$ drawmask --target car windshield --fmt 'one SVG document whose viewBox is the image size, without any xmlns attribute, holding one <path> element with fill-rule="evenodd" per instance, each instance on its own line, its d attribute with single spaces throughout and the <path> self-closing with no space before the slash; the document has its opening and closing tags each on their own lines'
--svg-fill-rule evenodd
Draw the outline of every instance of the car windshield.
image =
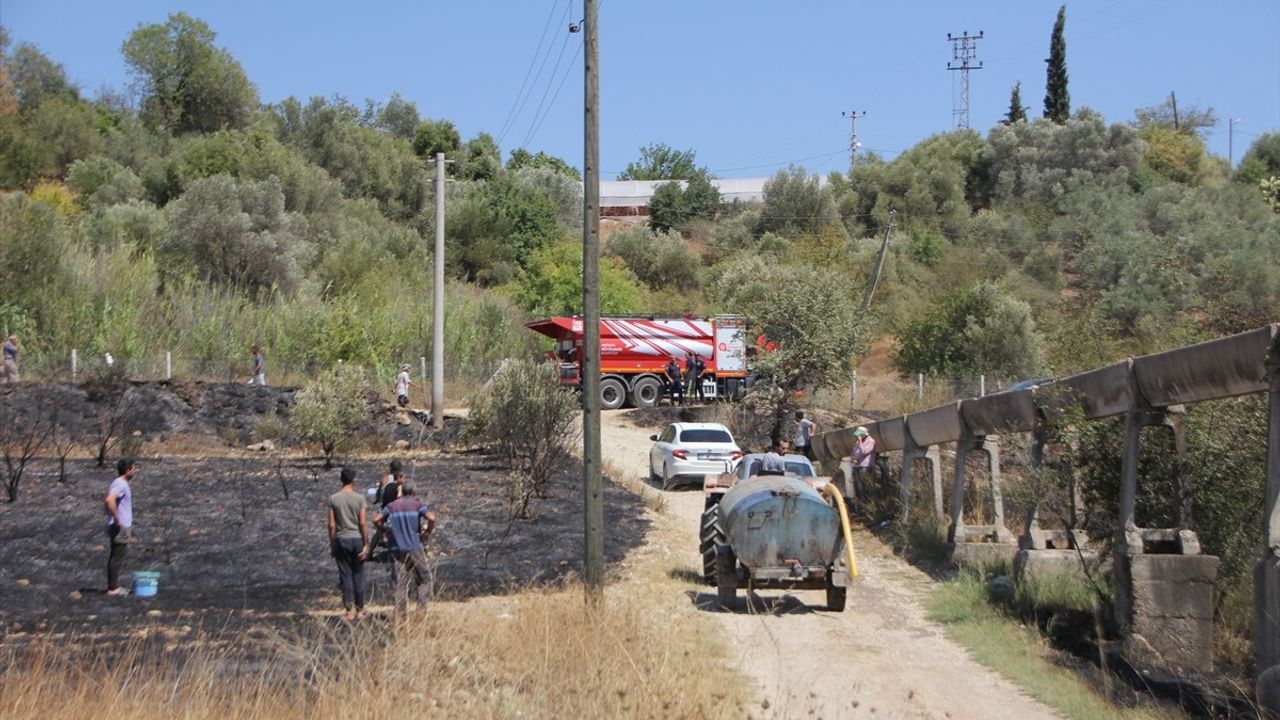
<svg viewBox="0 0 1280 720">
<path fill-rule="evenodd" d="M 807 463 L 796 461 L 785 461 L 786 473 L 803 477 L 810 477 L 814 476 L 813 468 Z M 755 459 L 750 462 L 749 467 L 745 468 L 746 472 L 745 477 L 753 477 L 759 475 L 762 463 L 762 459 Z"/>
<path fill-rule="evenodd" d="M 680 434 L 680 438 L 681 442 L 715 443 L 732 443 L 733 441 L 729 433 L 723 430 L 713 429 L 685 429 Z"/>
<path fill-rule="evenodd" d="M 786 469 L 788 473 L 804 477 L 813 476 L 812 468 L 808 464 L 797 462 L 786 462 Z"/>
</svg>

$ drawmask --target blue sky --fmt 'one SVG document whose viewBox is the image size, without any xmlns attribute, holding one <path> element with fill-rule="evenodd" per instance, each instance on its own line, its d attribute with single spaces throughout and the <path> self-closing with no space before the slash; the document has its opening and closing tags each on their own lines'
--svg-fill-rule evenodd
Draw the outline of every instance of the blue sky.
<svg viewBox="0 0 1280 720">
<path fill-rule="evenodd" d="M 602 170 L 607 179 L 638 156 L 638 148 L 653 141 L 696 150 L 698 161 L 722 177 L 768 176 L 791 161 L 819 172 L 847 169 L 849 121 L 840 116 L 843 110 L 867 110 L 858 127 L 862 146 L 891 157 L 929 135 L 952 128 L 952 95 L 959 79 L 945 68 L 952 55 L 946 34 L 983 31 L 977 54 L 985 67 L 971 74 L 971 126 L 984 133 L 1004 114 L 1013 82 L 1023 81 L 1023 100 L 1034 117 L 1041 113 L 1049 35 L 1059 2 L 1008 0 L 969 3 L 740 0 L 603 0 L 600 17 Z M 582 0 L 339 3 L 326 0 L 0 0 L 0 20 L 17 42 L 32 42 L 65 67 L 70 77 L 91 95 L 102 85 L 124 90 L 130 81 L 119 50 L 138 23 L 162 22 L 170 11 L 185 11 L 210 23 L 223 47 L 240 61 L 265 102 L 315 95 L 384 100 L 395 90 L 416 103 L 424 116 L 451 119 L 465 138 L 483 130 L 499 137 L 504 154 L 525 143 L 580 165 L 582 154 L 581 34 L 568 35 L 567 22 L 582 17 Z M 1135 108 L 1159 103 L 1175 90 L 1180 106 L 1212 106 L 1222 121 L 1209 137 L 1210 151 L 1227 156 L 1227 118 L 1236 117 L 1235 159 L 1259 134 L 1280 128 L 1280 1 L 1092 0 L 1068 3 L 1066 32 L 1072 105 L 1096 108 L 1110 121 L 1131 121 Z"/>
</svg>

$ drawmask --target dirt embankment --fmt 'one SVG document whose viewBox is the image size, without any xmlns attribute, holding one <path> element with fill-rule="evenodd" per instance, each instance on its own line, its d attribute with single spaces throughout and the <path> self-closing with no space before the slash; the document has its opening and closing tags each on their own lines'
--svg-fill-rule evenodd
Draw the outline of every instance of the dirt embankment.
<svg viewBox="0 0 1280 720">
<path fill-rule="evenodd" d="M 926 575 L 892 555 L 879 550 L 874 539 L 864 533 L 854 537 L 862 575 L 849 590 L 847 611 L 840 613 L 825 612 L 823 591 L 764 591 L 748 593 L 728 613 L 719 608 L 714 589 L 700 583 L 701 562 L 697 531 L 704 502 L 699 490 L 661 492 L 666 502 L 666 511 L 658 516 L 645 548 L 647 559 L 667 566 L 663 576 L 685 578 L 689 613 L 709 613 L 720 625 L 732 662 L 758 685 L 764 716 L 786 718 L 826 717 L 873 718 L 1051 718 L 1057 715 L 1021 693 L 1009 682 L 970 659 L 965 651 L 945 637 L 943 629 L 927 620 L 920 602 L 930 583 Z M 605 457 L 628 472 L 634 482 L 647 482 L 648 438 L 668 419 L 649 411 L 604 413 L 602 440 Z"/>
</svg>

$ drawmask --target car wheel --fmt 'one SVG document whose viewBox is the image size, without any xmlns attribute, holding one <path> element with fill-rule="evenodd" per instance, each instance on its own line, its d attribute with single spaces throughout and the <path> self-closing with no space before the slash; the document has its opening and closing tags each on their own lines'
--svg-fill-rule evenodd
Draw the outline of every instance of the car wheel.
<svg viewBox="0 0 1280 720">
<path fill-rule="evenodd" d="M 670 469 L 664 463 L 664 465 L 661 477 L 663 490 L 671 490 L 673 479 L 670 475 Z"/>
</svg>

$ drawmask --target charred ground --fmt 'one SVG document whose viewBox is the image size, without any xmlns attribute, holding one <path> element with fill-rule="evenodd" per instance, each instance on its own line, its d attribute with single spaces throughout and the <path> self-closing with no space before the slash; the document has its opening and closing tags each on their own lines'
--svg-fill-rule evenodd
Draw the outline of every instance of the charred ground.
<svg viewBox="0 0 1280 720">
<path fill-rule="evenodd" d="M 145 445 L 139 458 L 140 472 L 134 482 L 136 530 L 141 542 L 130 547 L 125 571 L 160 571 L 160 593 L 154 598 L 111 599 L 104 597 L 106 545 L 101 497 L 114 473 L 82 457 L 69 462 L 67 482 L 58 482 L 57 459 L 41 457 L 28 472 L 18 503 L 0 503 L 0 644 L 22 644 L 39 635 L 91 639 L 94 643 L 160 635 L 180 645 L 185 638 L 234 645 L 297 623 L 312 613 L 339 608 L 335 569 L 327 550 L 323 501 L 338 488 L 338 470 L 324 470 L 321 459 L 285 454 L 251 454 L 228 444 L 217 450 L 218 427 L 250 427 L 254 415 L 276 414 L 288 401 L 249 394 L 244 401 L 212 403 L 233 410 L 233 418 L 207 412 L 197 423 L 174 434 L 168 425 L 152 431 L 169 433 L 158 446 Z M 417 450 L 403 456 L 407 473 L 440 520 L 429 553 L 435 566 L 435 585 L 439 599 L 461 599 L 554 582 L 577 573 L 581 564 L 582 492 L 578 462 L 563 467 L 543 498 L 535 499 L 532 520 L 512 520 L 506 469 L 478 452 L 455 449 Z M 606 480 L 606 562 L 616 563 L 642 542 L 648 526 L 639 498 Z M 346 463 L 357 469 L 360 490 L 374 485 L 393 455 L 366 455 Z M 369 566 L 371 604 L 390 601 L 389 567 Z M 54 388 L 49 395 L 24 395 L 35 402 L 77 400 L 74 389 Z M 185 437 L 202 450 L 199 457 L 178 452 Z M 186 413 L 181 404 L 168 412 Z"/>
</svg>

